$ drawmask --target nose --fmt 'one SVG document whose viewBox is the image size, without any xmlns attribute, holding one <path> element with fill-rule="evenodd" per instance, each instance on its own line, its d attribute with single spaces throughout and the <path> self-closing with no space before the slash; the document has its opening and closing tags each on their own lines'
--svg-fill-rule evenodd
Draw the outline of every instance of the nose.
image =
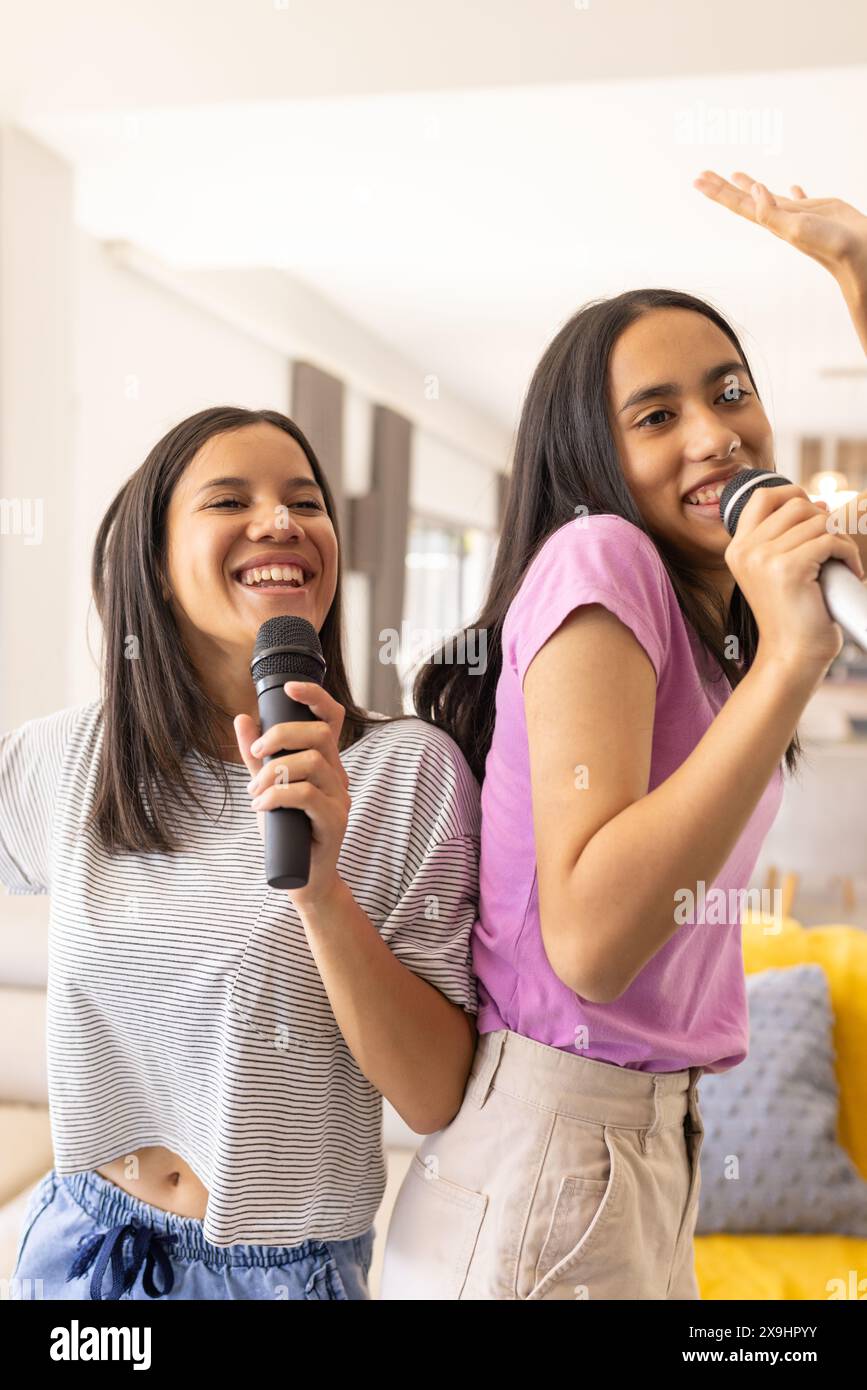
<svg viewBox="0 0 867 1390">
<path fill-rule="evenodd" d="M 293 540 L 304 537 L 305 533 L 301 522 L 291 509 L 278 502 L 270 504 L 263 501 L 248 522 L 247 533 L 251 540 L 269 538 L 280 541 Z"/>
<path fill-rule="evenodd" d="M 706 460 L 725 460 L 740 447 L 741 441 L 737 433 L 711 410 L 701 410 L 694 418 L 690 428 L 687 454 L 690 462 L 702 462 Z"/>
</svg>

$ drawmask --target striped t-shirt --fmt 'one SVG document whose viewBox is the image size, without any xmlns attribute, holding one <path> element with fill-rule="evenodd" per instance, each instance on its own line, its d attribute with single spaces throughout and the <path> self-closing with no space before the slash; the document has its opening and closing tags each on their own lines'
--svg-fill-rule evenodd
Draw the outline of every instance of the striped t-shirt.
<svg viewBox="0 0 867 1390">
<path fill-rule="evenodd" d="M 28 721 L 0 739 L 0 880 L 11 893 L 50 893 L 47 1043 L 49 1102 L 56 1171 L 61 1175 L 88 1170 L 144 1146 L 165 1146 L 182 1157 L 209 1190 L 203 1236 L 218 1247 L 239 1242 L 294 1245 L 308 1238 L 347 1239 L 370 1228 L 385 1188 L 381 1095 L 358 1066 L 338 1027 L 300 918 L 287 893 L 264 882 L 264 850 L 246 788 L 250 776 L 244 764 L 225 764 L 232 794 L 225 804 L 221 782 L 196 752 L 188 755 L 194 786 L 208 814 L 190 808 L 171 822 L 183 828 L 181 852 L 107 855 L 95 830 L 82 824 L 92 805 L 103 734 L 100 700 Z M 374 726 L 341 755 L 353 799 L 337 869 L 398 960 L 472 1015 L 478 1008 L 469 941 L 478 906 L 479 787 L 457 745 L 444 731 L 416 718 Z"/>
</svg>

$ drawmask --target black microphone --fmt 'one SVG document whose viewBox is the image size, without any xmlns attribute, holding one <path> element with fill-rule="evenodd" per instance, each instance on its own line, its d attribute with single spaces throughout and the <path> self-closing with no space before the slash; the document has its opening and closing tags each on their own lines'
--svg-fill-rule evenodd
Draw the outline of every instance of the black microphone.
<svg viewBox="0 0 867 1390">
<path fill-rule="evenodd" d="M 848 565 L 838 558 L 830 558 L 821 565 L 818 581 L 829 615 L 857 645 L 867 652 L 867 588 Z M 740 516 L 749 498 L 757 487 L 789 486 L 791 481 L 778 473 L 755 469 L 743 469 L 729 480 L 720 497 L 720 517 L 730 535 L 734 536 Z"/>
<path fill-rule="evenodd" d="M 264 622 L 258 631 L 250 667 L 256 691 L 262 734 L 278 723 L 317 720 L 308 706 L 291 698 L 284 689 L 285 683 L 291 680 L 323 682 L 326 668 L 317 631 L 309 621 L 296 615 L 279 615 Z M 264 812 L 266 882 L 272 887 L 286 889 L 305 887 L 309 878 L 311 822 L 301 808 L 280 807 Z M 299 750 L 280 750 L 263 758 L 264 764 L 287 753 Z"/>
</svg>

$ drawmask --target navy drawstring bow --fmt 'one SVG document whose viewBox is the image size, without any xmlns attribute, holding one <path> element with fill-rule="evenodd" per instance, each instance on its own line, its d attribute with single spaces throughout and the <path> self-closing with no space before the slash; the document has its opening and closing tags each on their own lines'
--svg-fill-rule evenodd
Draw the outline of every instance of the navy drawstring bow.
<svg viewBox="0 0 867 1390">
<path fill-rule="evenodd" d="M 134 1284 L 139 1271 L 144 1264 L 143 1285 L 145 1293 L 152 1298 L 167 1295 L 173 1287 L 174 1276 L 165 1246 L 175 1242 L 178 1236 L 160 1234 L 153 1228 L 130 1222 L 115 1227 L 106 1233 L 90 1238 L 77 1253 L 66 1277 L 67 1282 L 83 1275 L 94 1264 L 90 1293 L 92 1300 L 116 1300 Z M 102 1282 L 110 1260 L 113 1279 L 111 1290 L 105 1295 L 102 1291 Z M 124 1246 L 128 1237 L 132 1237 L 132 1250 L 130 1263 L 124 1267 Z M 163 1288 L 157 1289 L 153 1276 L 155 1266 L 159 1267 L 162 1276 Z"/>
</svg>

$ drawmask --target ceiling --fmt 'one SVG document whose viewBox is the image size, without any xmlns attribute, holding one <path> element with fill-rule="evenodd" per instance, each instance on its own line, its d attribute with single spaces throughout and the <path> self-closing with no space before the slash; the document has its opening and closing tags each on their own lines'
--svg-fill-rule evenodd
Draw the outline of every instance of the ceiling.
<svg viewBox="0 0 867 1390">
<path fill-rule="evenodd" d="M 7 10 L 0 80 L 1 113 L 64 154 L 77 169 L 77 220 L 95 236 L 132 241 L 171 265 L 187 268 L 275 266 L 308 283 L 487 416 L 512 430 L 531 368 L 558 325 L 585 300 L 639 285 L 673 285 L 710 298 L 730 317 L 743 339 L 776 429 L 867 434 L 867 376 L 822 377 L 823 368 L 857 367 L 864 359 L 837 288 L 828 274 L 778 239 L 710 203 L 690 185 L 701 168 L 745 169 L 782 193 L 796 180 L 811 194 L 836 195 L 867 210 L 867 9 L 848 2 L 729 4 L 719 8 L 669 0 L 650 6 L 629 0 L 533 0 L 480 3 L 246 3 L 56 4 L 51 0 L 29 11 Z"/>
<path fill-rule="evenodd" d="M 718 6 L 699 0 L 457 0 L 366 0 L 153 0 L 138 6 L 107 0 L 41 0 L 37 6 L 2 0 L 0 14 L 4 43 L 0 55 L 0 99 L 6 111 L 110 110 L 121 106 L 192 105 L 230 100 L 277 100 L 379 93 L 454 90 L 582 81 L 610 81 L 841 66 L 867 62 L 867 20 L 860 0 L 727 0 Z"/>
</svg>

